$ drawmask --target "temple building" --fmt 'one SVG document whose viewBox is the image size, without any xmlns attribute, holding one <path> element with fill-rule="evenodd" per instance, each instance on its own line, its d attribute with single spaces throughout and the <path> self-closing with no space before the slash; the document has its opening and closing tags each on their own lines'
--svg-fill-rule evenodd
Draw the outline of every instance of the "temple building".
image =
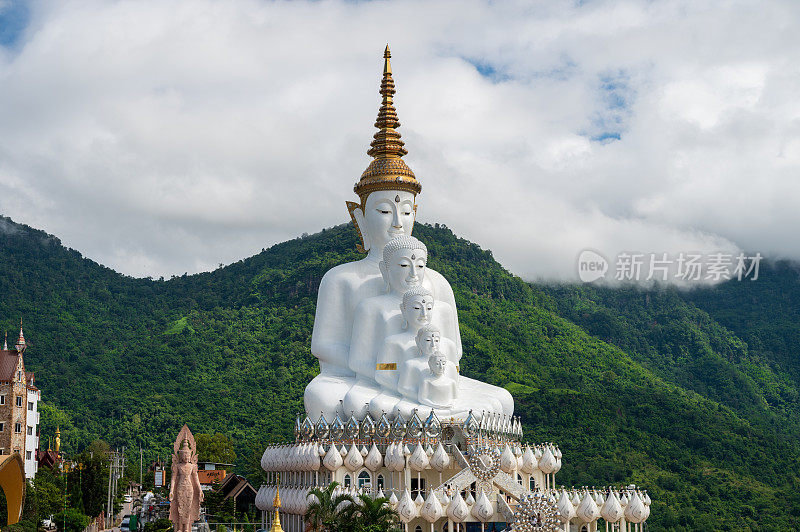
<svg viewBox="0 0 800 532">
<path fill-rule="evenodd" d="M 357 248 L 365 258 L 332 267 L 320 282 L 310 352 L 319 359 L 320 372 L 307 386 L 304 394 L 305 416 L 297 414 L 294 442 L 267 447 L 260 461 L 269 481 L 260 487 L 254 503 L 263 513 L 262 528 L 301 532 L 314 525 L 306 522 L 310 489 L 337 483 L 334 494 L 380 496 L 395 510 L 406 532 L 482 532 L 510 530 L 514 532 L 554 532 L 641 531 L 649 515 L 651 502 L 647 492 L 634 485 L 569 488 L 557 485 L 556 476 L 562 465 L 562 454 L 556 443 L 525 444 L 521 419 L 514 415 L 514 399 L 506 389 L 460 375 L 459 362 L 463 354 L 455 299 L 448 279 L 428 266 L 427 245 L 411 236 L 422 186 L 402 157 L 408 153 L 397 129 L 400 125 L 393 101 L 395 88 L 387 45 L 380 91 L 382 99 L 368 155 L 373 158 L 353 188 L 358 200 L 345 203 L 360 240 Z"/>
<path fill-rule="evenodd" d="M 26 478 L 33 478 L 38 470 L 39 424 L 38 404 L 40 399 L 40 390 L 36 387 L 34 372 L 26 372 L 23 357 L 27 346 L 21 325 L 18 338 L 13 348 L 9 349 L 7 335 L 0 356 L 0 455 L 18 452 L 24 462 Z"/>
</svg>

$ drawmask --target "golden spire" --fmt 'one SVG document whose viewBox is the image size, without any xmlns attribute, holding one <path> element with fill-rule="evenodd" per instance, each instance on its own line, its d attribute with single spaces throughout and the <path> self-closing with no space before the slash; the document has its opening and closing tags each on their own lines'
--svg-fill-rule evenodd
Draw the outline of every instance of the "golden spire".
<svg viewBox="0 0 800 532">
<path fill-rule="evenodd" d="M 273 505 L 275 509 L 275 513 L 272 525 L 269 532 L 284 532 L 281 526 L 279 511 L 279 509 L 281 506 L 281 502 L 279 494 L 279 489 L 280 477 L 278 475 L 276 485 L 276 494 L 273 501 Z"/>
<path fill-rule="evenodd" d="M 55 434 L 55 451 L 58 455 L 60 452 L 60 448 L 61 440 L 60 433 L 60 429 L 57 425 L 57 428 Z"/>
<path fill-rule="evenodd" d="M 374 135 L 367 154 L 374 158 L 362 175 L 359 181 L 354 187 L 354 192 L 360 196 L 363 206 L 369 193 L 378 190 L 403 190 L 411 192 L 416 195 L 421 192 L 421 185 L 416 179 L 412 171 L 401 158 L 408 153 L 404 146 L 401 136 L 396 130 L 400 125 L 393 103 L 393 97 L 395 90 L 390 61 L 391 54 L 387 44 L 384 54 L 384 62 L 383 75 L 379 92 L 382 96 L 382 103 L 374 126 L 379 129 Z"/>
</svg>

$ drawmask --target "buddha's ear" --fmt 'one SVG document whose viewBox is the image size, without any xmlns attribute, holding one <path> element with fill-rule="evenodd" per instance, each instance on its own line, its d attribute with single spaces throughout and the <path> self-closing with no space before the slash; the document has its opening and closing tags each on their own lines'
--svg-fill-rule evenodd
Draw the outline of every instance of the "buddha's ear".
<svg viewBox="0 0 800 532">
<path fill-rule="evenodd" d="M 388 293 L 390 289 L 388 270 L 388 266 L 382 259 L 378 264 L 382 277 L 383 277 L 385 290 Z"/>
<path fill-rule="evenodd" d="M 370 248 L 370 244 L 367 233 L 366 229 L 364 211 L 360 204 L 347 200 L 346 205 L 361 242 L 356 244 L 357 251 L 362 252 L 367 252 Z"/>
</svg>

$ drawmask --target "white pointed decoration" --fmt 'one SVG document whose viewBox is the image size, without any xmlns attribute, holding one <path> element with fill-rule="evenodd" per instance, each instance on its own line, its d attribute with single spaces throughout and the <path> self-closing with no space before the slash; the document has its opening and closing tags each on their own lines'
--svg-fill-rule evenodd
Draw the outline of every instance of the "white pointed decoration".
<svg viewBox="0 0 800 532">
<path fill-rule="evenodd" d="M 420 443 L 417 443 L 415 448 L 409 459 L 409 466 L 415 471 L 421 472 L 427 468 L 429 464 L 428 456 Z"/>
<path fill-rule="evenodd" d="M 404 444 L 402 448 L 404 456 L 409 456 L 411 455 L 411 451 L 408 446 Z"/>
<path fill-rule="evenodd" d="M 430 465 L 439 472 L 440 472 L 447 468 L 449 464 L 450 459 L 443 446 L 441 442 L 439 442 L 435 451 L 430 459 Z"/>
<path fill-rule="evenodd" d="M 576 516 L 575 508 L 573 504 L 570 500 L 569 494 L 567 493 L 566 489 L 562 489 L 561 495 L 556 504 L 559 512 L 559 519 L 562 523 L 566 523 Z"/>
<path fill-rule="evenodd" d="M 488 522 L 494 514 L 494 509 L 492 504 L 485 492 L 481 490 L 476 501 L 471 510 L 471 514 L 481 522 Z"/>
<path fill-rule="evenodd" d="M 360 452 L 363 458 L 366 458 L 368 451 L 365 446 L 362 445 L 362 446 L 359 452 Z"/>
<path fill-rule="evenodd" d="M 577 491 L 573 491 L 571 502 L 576 509 L 580 503 L 580 499 L 579 495 Z"/>
<path fill-rule="evenodd" d="M 643 502 L 646 506 L 650 506 L 651 504 L 651 500 L 649 496 L 646 491 L 644 491 L 643 496 Z"/>
<path fill-rule="evenodd" d="M 390 505 L 392 509 L 396 509 L 397 506 L 399 501 L 395 493 L 393 492 L 392 492 L 389 498 L 389 505 Z"/>
<path fill-rule="evenodd" d="M 548 445 L 545 449 L 542 455 L 541 459 L 539 459 L 538 464 L 539 468 L 543 473 L 548 474 L 553 473 L 556 467 L 556 459 L 554 455 L 550 446 Z"/>
<path fill-rule="evenodd" d="M 470 506 L 474 505 L 475 501 L 475 500 L 471 492 L 468 492 L 467 498 L 465 502 L 466 502 L 466 504 Z"/>
<path fill-rule="evenodd" d="M 454 496 L 447 508 L 447 516 L 452 520 L 456 522 L 462 522 L 469 516 L 469 509 L 466 503 L 462 497 L 460 491 L 456 491 Z"/>
<path fill-rule="evenodd" d="M 576 515 L 583 523 L 590 523 L 596 520 L 600 515 L 599 509 L 593 497 L 587 490 L 585 493 L 576 510 Z"/>
<path fill-rule="evenodd" d="M 429 444 L 428 444 L 425 449 L 425 451 L 428 457 L 430 457 L 433 455 L 434 451 L 431 445 Z"/>
<path fill-rule="evenodd" d="M 414 502 L 417 506 L 418 508 L 422 506 L 424 503 L 425 502 L 423 497 L 422 496 L 420 491 L 417 496 L 414 500 Z"/>
<path fill-rule="evenodd" d="M 385 495 L 383 491 L 382 487 L 380 487 L 378 492 L 376 496 L 376 498 L 385 498 Z"/>
<path fill-rule="evenodd" d="M 516 465 L 516 458 L 513 453 L 508 443 L 506 443 L 505 448 L 502 453 L 500 457 L 500 469 L 506 473 L 512 473 L 515 469 Z"/>
<path fill-rule="evenodd" d="M 343 445 L 339 450 L 341 457 L 344 458 L 348 453 L 348 452 L 347 448 Z"/>
<path fill-rule="evenodd" d="M 411 495 L 408 489 L 406 489 L 401 496 L 400 500 L 397 504 L 396 511 L 400 519 L 406 524 L 418 516 L 418 510 L 417 506 L 411 497 Z"/>
<path fill-rule="evenodd" d="M 268 471 L 269 471 L 269 458 L 271 450 L 270 448 L 267 448 L 262 455 L 261 461 L 260 464 L 263 470 Z"/>
<path fill-rule="evenodd" d="M 323 460 L 323 464 L 329 471 L 333 472 L 343 465 L 343 460 L 341 455 L 335 445 L 331 444 L 328 451 Z"/>
<path fill-rule="evenodd" d="M 384 461 L 385 466 L 391 471 L 395 471 L 394 466 L 394 450 L 396 445 L 395 442 L 390 442 L 387 447 L 385 452 Z"/>
<path fill-rule="evenodd" d="M 522 456 L 522 463 L 521 470 L 528 474 L 533 474 L 538 467 L 538 463 L 530 446 L 526 446 L 525 450 Z"/>
<path fill-rule="evenodd" d="M 364 462 L 361 454 L 355 444 L 356 443 L 352 443 L 349 451 L 344 459 L 344 465 L 349 471 L 354 472 L 360 468 L 361 468 Z"/>
<path fill-rule="evenodd" d="M 429 490 L 428 497 L 424 502 L 420 509 L 420 516 L 424 518 L 427 522 L 433 523 L 445 514 L 444 510 L 438 498 L 433 490 Z"/>
<path fill-rule="evenodd" d="M 607 498 L 601 507 L 600 512 L 603 519 L 609 523 L 616 523 L 623 517 L 623 509 L 618 498 L 616 496 L 613 490 L 611 490 Z"/>
<path fill-rule="evenodd" d="M 370 471 L 374 472 L 379 469 L 383 462 L 383 458 L 375 443 L 373 443 L 371 447 L 364 460 L 364 464 Z"/>
<path fill-rule="evenodd" d="M 626 521 L 637 524 L 643 522 L 646 518 L 646 508 L 637 491 L 634 490 L 630 500 L 624 512 L 624 516 Z"/>
</svg>

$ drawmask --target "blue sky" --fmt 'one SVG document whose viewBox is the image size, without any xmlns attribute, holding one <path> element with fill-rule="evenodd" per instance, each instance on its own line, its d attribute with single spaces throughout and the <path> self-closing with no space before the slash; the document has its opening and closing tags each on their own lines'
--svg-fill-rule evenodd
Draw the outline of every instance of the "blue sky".
<svg viewBox="0 0 800 532">
<path fill-rule="evenodd" d="M 9 48 L 14 48 L 17 44 L 23 33 L 29 21 L 30 16 L 29 3 L 19 0 L 7 0 L 0 3 L 0 45 Z"/>
</svg>

